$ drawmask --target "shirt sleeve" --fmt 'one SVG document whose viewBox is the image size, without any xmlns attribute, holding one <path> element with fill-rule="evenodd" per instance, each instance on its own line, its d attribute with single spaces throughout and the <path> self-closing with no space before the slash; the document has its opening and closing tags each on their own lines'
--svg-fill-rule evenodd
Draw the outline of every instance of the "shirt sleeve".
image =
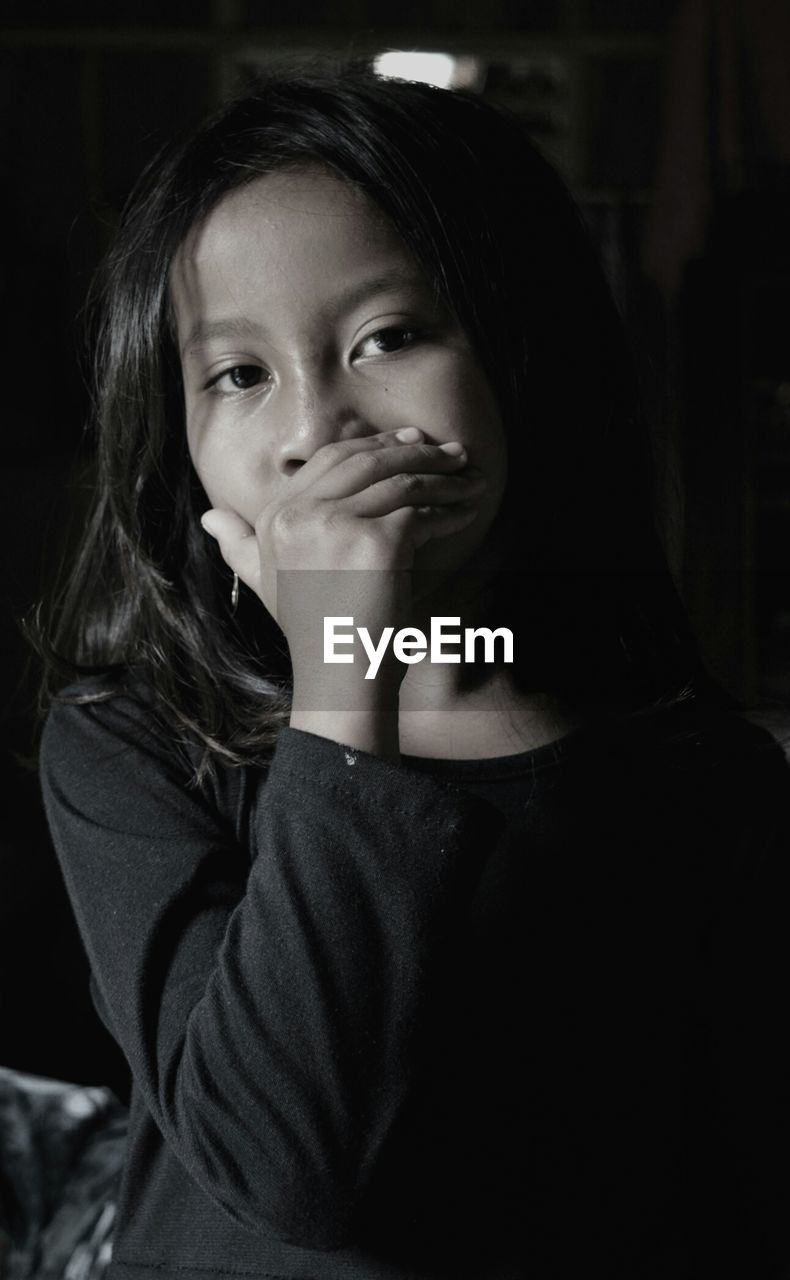
<svg viewBox="0 0 790 1280">
<path fill-rule="evenodd" d="M 473 890 L 503 820 L 487 802 L 422 773 L 304 731 L 281 729 L 268 770 L 241 770 L 251 791 L 242 827 L 190 782 L 187 770 L 154 732 L 138 702 L 121 696 L 89 705 L 54 705 L 42 741 L 41 780 L 51 832 L 106 1019 L 127 1058 L 135 1083 L 168 1145 L 206 1194 L 244 1227 L 313 1249 L 337 1249 L 353 1235 L 354 1212 L 407 1095 L 419 1058 L 421 1030 L 448 937 Z"/>
</svg>

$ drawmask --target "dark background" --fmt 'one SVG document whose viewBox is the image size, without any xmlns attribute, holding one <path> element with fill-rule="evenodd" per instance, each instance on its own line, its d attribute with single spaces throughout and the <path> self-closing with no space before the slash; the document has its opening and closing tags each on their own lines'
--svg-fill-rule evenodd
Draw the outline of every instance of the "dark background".
<svg viewBox="0 0 790 1280">
<path fill-rule="evenodd" d="M 303 0 L 5 0 L 0 37 L 0 277 L 3 429 L 0 450 L 0 609 L 5 800 L 0 838 L 0 1063 L 58 1078 L 121 1084 L 124 1072 L 88 1001 L 86 969 L 41 813 L 36 775 L 24 761 L 33 751 L 35 675 L 19 623 L 45 588 L 66 537 L 66 513 L 78 507 L 91 459 L 80 442 L 87 404 L 78 361 L 78 317 L 87 285 L 138 171 L 170 132 L 193 123 L 270 58 L 292 52 L 371 56 L 390 48 L 436 50 L 478 58 L 478 90 L 520 112 L 572 187 L 597 241 L 635 350 L 654 438 L 659 480 L 658 502 L 673 567 L 713 672 L 746 704 L 790 694 L 790 229 L 790 7 L 782 0 L 404 0 L 395 5 Z"/>
</svg>

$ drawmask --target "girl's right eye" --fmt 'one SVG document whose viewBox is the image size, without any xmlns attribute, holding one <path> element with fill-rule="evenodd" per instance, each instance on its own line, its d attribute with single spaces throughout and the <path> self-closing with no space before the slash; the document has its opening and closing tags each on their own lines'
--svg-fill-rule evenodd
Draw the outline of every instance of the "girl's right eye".
<svg viewBox="0 0 790 1280">
<path fill-rule="evenodd" d="M 222 394 L 235 394 L 249 390 L 260 385 L 270 377 L 268 371 L 257 365 L 238 365 L 224 370 L 210 379 L 205 388 Z"/>
</svg>

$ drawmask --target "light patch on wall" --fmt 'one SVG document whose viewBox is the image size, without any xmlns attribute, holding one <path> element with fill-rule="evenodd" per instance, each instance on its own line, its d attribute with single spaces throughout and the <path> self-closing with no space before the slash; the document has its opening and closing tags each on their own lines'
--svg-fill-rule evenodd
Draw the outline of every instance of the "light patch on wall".
<svg viewBox="0 0 790 1280">
<path fill-rule="evenodd" d="M 385 78 L 395 78 L 426 83 L 442 88 L 476 88 L 480 75 L 480 64 L 478 59 L 470 56 L 455 57 L 448 54 L 436 52 L 391 50 L 378 55 L 372 63 L 376 74 Z"/>
</svg>

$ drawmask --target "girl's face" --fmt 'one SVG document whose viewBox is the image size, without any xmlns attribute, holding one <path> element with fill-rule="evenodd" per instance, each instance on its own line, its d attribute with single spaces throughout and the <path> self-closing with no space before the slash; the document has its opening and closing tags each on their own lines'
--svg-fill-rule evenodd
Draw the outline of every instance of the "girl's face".
<svg viewBox="0 0 790 1280">
<path fill-rule="evenodd" d="M 418 426 L 430 444 L 458 440 L 466 446 L 470 463 L 483 470 L 488 482 L 476 519 L 458 532 L 430 541 L 416 552 L 416 567 L 447 571 L 461 566 L 483 541 L 499 507 L 506 480 L 506 438 L 493 393 L 455 317 L 437 304 L 413 257 L 385 217 L 361 193 L 318 166 L 267 175 L 228 195 L 188 238 L 173 267 L 171 288 L 183 369 L 188 443 L 194 466 L 213 507 L 236 512 L 252 525 L 266 502 L 284 497 L 295 474 L 317 449 L 334 440 Z"/>
</svg>

